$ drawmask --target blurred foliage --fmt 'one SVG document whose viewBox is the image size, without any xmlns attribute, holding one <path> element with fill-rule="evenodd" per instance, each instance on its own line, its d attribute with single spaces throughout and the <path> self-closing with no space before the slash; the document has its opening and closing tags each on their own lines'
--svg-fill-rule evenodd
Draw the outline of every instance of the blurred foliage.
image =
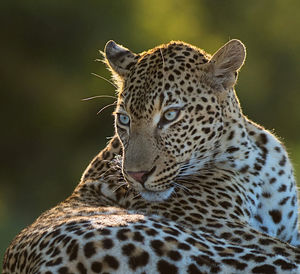
<svg viewBox="0 0 300 274">
<path fill-rule="evenodd" d="M 100 56 L 96 50 L 103 48 L 107 40 L 113 39 L 135 51 L 139 52 L 172 40 L 185 40 L 212 53 L 231 38 L 240 38 L 247 46 L 248 58 L 240 75 L 237 91 L 245 113 L 253 120 L 276 132 L 285 142 L 293 160 L 299 177 L 300 171 L 300 94 L 299 90 L 300 60 L 300 19 L 299 14 L 300 2 L 295 0 L 243 1 L 151 0 L 106 1 L 102 0 L 72 1 L 45 0 L 41 1 L 25 1 L 3 0 L 0 4 L 1 41 L 0 45 L 1 57 L 0 67 L 1 83 L 1 152 L 2 156 L 0 178 L 0 258 L 9 243 L 20 230 L 31 223 L 43 211 L 53 206 L 72 192 L 88 162 L 106 144 L 106 137 L 113 134 L 111 109 L 106 109 L 97 117 L 96 112 L 105 105 L 113 102 L 113 99 L 98 99 L 82 102 L 82 98 L 100 94 L 114 95 L 114 87 L 105 81 L 91 75 L 91 71 L 109 79 L 110 77 L 103 64 L 93 61 Z"/>
</svg>

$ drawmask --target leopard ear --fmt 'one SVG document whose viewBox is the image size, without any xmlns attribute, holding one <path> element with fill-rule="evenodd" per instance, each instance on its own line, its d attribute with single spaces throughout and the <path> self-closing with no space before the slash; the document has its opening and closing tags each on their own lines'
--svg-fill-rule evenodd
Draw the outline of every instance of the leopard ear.
<svg viewBox="0 0 300 274">
<path fill-rule="evenodd" d="M 113 74 L 118 74 L 116 75 L 122 78 L 127 77 L 130 67 L 136 63 L 138 58 L 138 55 L 131 52 L 131 51 L 124 47 L 115 43 L 115 42 L 111 40 L 106 43 L 105 47 L 104 52 L 105 61 L 111 70 Z"/>
<path fill-rule="evenodd" d="M 233 87 L 236 82 L 237 78 L 237 74 L 240 69 L 245 61 L 246 53 L 246 49 L 243 43 L 240 40 L 234 39 L 228 42 L 223 46 L 214 54 L 209 62 L 212 70 L 213 82 L 222 89 L 228 90 L 226 89 Z"/>
</svg>

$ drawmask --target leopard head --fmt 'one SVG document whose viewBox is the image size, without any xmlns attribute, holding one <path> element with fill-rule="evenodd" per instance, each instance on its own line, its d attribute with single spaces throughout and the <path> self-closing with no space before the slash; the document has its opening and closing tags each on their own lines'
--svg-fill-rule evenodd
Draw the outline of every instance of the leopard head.
<svg viewBox="0 0 300 274">
<path fill-rule="evenodd" d="M 224 129 L 224 106 L 230 106 L 235 98 L 233 88 L 236 82 L 237 74 L 245 59 L 245 46 L 238 40 L 231 40 L 221 48 L 212 56 L 200 49 L 183 42 L 172 42 L 157 47 L 141 54 L 136 54 L 111 40 L 106 44 L 104 52 L 105 60 L 118 86 L 118 100 L 115 112 L 115 128 L 123 147 L 122 171 L 125 178 L 145 199 L 152 201 L 160 201 L 168 198 L 176 187 L 175 178 L 189 174 L 210 164 L 218 150 Z"/>
</svg>

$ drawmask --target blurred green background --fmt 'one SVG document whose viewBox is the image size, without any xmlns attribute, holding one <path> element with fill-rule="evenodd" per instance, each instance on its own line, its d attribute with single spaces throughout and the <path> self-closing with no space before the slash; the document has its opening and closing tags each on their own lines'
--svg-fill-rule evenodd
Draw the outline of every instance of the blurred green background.
<svg viewBox="0 0 300 274">
<path fill-rule="evenodd" d="M 100 57 L 97 50 L 103 48 L 107 40 L 112 39 L 136 52 L 140 52 L 171 40 L 183 40 L 198 46 L 212 53 L 231 38 L 241 39 L 247 46 L 247 61 L 240 75 L 237 90 L 244 112 L 250 118 L 276 133 L 285 142 L 300 179 L 300 92 L 299 88 L 300 62 L 300 15 L 300 0 L 244 1 L 155 0 L 151 1 L 140 0 L 112 1 L 97 0 L 75 1 L 48 0 L 40 1 L 4 1 L 0 2 L 0 32 L 1 118 L 0 213 L 0 259 L 11 240 L 21 229 L 33 222 L 40 213 L 56 204 L 70 194 L 78 182 L 83 171 L 91 159 L 107 142 L 106 137 L 113 135 L 112 107 L 107 109 L 97 116 L 97 111 L 114 100 L 107 98 L 82 102 L 82 98 L 101 94 L 114 95 L 114 87 L 105 81 L 92 75 L 92 71 L 109 79 L 110 75 L 103 64 L 93 60 Z"/>
</svg>

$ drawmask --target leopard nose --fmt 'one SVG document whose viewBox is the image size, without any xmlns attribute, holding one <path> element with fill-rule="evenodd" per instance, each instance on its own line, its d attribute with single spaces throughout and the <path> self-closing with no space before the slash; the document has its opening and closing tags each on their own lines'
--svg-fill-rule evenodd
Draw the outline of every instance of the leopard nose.
<svg viewBox="0 0 300 274">
<path fill-rule="evenodd" d="M 139 182 L 143 185 L 144 185 L 144 184 L 150 175 L 155 171 L 156 167 L 155 165 L 150 171 L 141 171 L 135 172 L 131 171 L 127 171 L 127 174 L 135 180 Z"/>
<path fill-rule="evenodd" d="M 134 172 L 128 171 L 127 174 L 135 180 L 143 184 L 146 180 L 148 176 L 146 174 L 148 173 L 144 171 Z"/>
</svg>

